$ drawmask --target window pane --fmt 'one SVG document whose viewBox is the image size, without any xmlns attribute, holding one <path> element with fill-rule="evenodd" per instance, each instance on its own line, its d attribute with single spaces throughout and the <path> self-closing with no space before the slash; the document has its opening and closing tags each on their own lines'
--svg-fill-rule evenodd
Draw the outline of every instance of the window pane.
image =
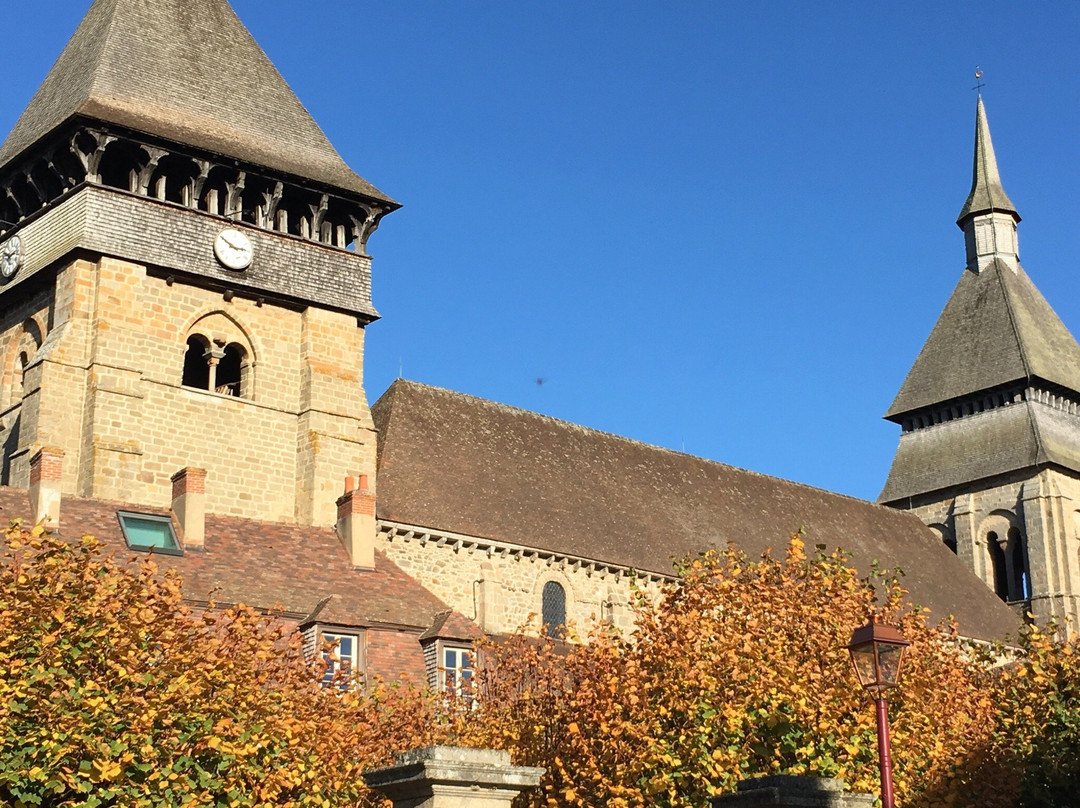
<svg viewBox="0 0 1080 808">
<path fill-rule="evenodd" d="M 163 519 L 156 519 L 127 515 L 120 516 L 125 536 L 130 546 L 137 547 L 171 549 L 179 549 L 170 521 Z"/>
<path fill-rule="evenodd" d="M 566 624 L 566 597 L 564 588 L 558 582 L 549 581 L 544 586 L 542 593 L 542 620 L 545 633 L 549 636 L 556 637 L 562 634 L 561 628 Z"/>
</svg>

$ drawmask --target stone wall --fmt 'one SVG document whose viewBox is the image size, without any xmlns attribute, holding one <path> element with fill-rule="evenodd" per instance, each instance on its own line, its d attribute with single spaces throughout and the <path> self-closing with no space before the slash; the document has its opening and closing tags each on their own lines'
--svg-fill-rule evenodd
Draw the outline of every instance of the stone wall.
<svg viewBox="0 0 1080 808">
<path fill-rule="evenodd" d="M 933 498 L 912 503 L 910 510 L 949 544 L 955 543 L 956 553 L 991 589 L 995 589 L 995 576 L 989 541 L 992 534 L 1002 538 L 1014 527 L 1021 537 L 1025 548 L 1031 591 L 1030 608 L 1039 619 L 1051 617 L 1066 618 L 1074 625 L 1080 617 L 1080 480 L 1073 474 L 1054 469 L 1044 469 L 1034 473 L 1016 474 L 985 487 L 974 485 Z M 1020 603 L 1017 608 L 1026 611 L 1027 603 Z"/>
<path fill-rule="evenodd" d="M 161 267 L 110 257 L 87 256 L 35 271 L 34 277 L 0 290 L 0 428 L 5 483 L 27 486 L 29 456 L 44 445 L 65 450 L 64 489 L 66 493 L 165 508 L 171 501 L 171 474 L 187 466 L 207 469 L 207 511 L 265 520 L 332 526 L 336 520 L 335 500 L 346 475 L 366 474 L 375 480 L 375 435 L 363 385 L 363 330 L 354 314 L 298 305 L 248 292 L 214 289 L 188 275 L 174 275 Z M 182 385 L 187 338 L 196 333 L 214 347 L 239 344 L 246 356 L 242 397 Z M 165 208 L 154 214 L 173 218 L 167 241 L 189 248 L 184 228 L 208 229 L 204 214 Z M 280 235 L 294 262 L 274 277 L 309 272 L 299 240 Z M 13 365 L 26 342 L 36 343 L 17 398 Z M 150 250 L 140 233 L 132 233 L 129 247 Z M 317 263 L 329 260 L 326 247 L 311 244 Z M 82 193 L 60 206 L 86 207 Z M 345 264 L 362 259 L 338 250 Z M 209 255 L 211 238 L 200 248 Z M 49 217 L 33 223 L 39 230 Z"/>
<path fill-rule="evenodd" d="M 601 621 L 625 630 L 632 628 L 633 615 L 630 605 L 635 586 L 654 597 L 659 591 L 661 577 L 653 575 L 639 575 L 626 568 L 465 536 L 438 533 L 395 523 L 381 522 L 377 544 L 399 567 L 455 610 L 472 619 L 487 633 L 512 633 L 525 626 L 526 633 L 536 634 L 539 629 L 544 585 L 551 580 L 561 584 L 566 592 L 567 624 L 583 637 Z"/>
</svg>

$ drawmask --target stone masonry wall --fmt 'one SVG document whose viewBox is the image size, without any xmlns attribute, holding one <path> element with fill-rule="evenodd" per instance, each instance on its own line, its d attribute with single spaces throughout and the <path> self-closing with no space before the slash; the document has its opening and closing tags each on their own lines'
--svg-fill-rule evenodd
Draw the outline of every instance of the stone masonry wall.
<svg viewBox="0 0 1080 808">
<path fill-rule="evenodd" d="M 1016 527 L 1023 537 L 1026 549 L 1032 596 L 1031 609 L 1040 620 L 1048 617 L 1067 618 L 1074 626 L 1080 618 L 1080 478 L 1052 468 L 1032 473 L 1015 475 L 990 487 L 969 486 L 963 490 L 950 492 L 938 499 L 915 503 L 910 510 L 944 540 L 955 541 L 958 556 L 993 590 L 994 572 L 988 541 L 991 531 L 1000 536 L 1011 527 Z"/>
<path fill-rule="evenodd" d="M 4 453 L 12 485 L 26 485 L 28 455 L 45 444 L 65 450 L 65 492 L 161 507 L 171 502 L 170 476 L 185 465 L 207 468 L 207 510 L 259 519 L 332 525 L 336 517 L 333 500 L 346 474 L 366 473 L 374 480 L 374 432 L 362 384 L 363 333 L 354 316 L 312 309 L 297 311 L 249 297 L 227 295 L 148 273 L 145 266 L 104 256 L 97 261 L 76 260 L 59 270 L 53 294 L 26 300 L 6 312 L 0 346 L 5 361 L 22 322 L 33 315 L 50 329 L 24 381 L 25 397 L 17 415 L 2 415 L 7 434 L 18 417 L 18 447 Z M 194 331 L 244 345 L 251 363 L 248 399 L 181 386 L 187 337 Z"/>
<path fill-rule="evenodd" d="M 557 581 L 565 589 L 568 625 L 583 637 L 602 620 L 625 630 L 631 629 L 633 617 L 630 606 L 634 582 L 646 592 L 655 595 L 660 590 L 657 578 L 634 577 L 631 571 L 586 563 L 578 560 L 507 546 L 499 546 L 467 537 L 443 536 L 383 522 L 379 533 L 377 546 L 404 571 L 461 614 L 476 621 L 486 633 L 509 633 L 526 626 L 526 633 L 536 634 L 540 626 L 542 589 L 548 581 Z"/>
</svg>

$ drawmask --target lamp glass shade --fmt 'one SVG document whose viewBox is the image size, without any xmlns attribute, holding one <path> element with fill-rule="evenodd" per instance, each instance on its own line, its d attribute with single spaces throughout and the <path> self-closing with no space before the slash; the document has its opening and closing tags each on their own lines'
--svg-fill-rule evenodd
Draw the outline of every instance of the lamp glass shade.
<svg viewBox="0 0 1080 808">
<path fill-rule="evenodd" d="M 849 648 L 854 669 L 861 685 L 865 688 L 875 687 L 877 676 L 874 644 L 870 642 Z"/>
<path fill-rule="evenodd" d="M 904 646 L 879 643 L 877 649 L 879 666 L 878 673 L 878 687 L 895 687 L 899 680 L 900 668 L 904 651 Z"/>
<path fill-rule="evenodd" d="M 898 684 L 904 649 L 910 644 L 896 628 L 881 623 L 875 616 L 868 624 L 855 630 L 847 647 L 850 653 L 854 669 L 863 687 L 879 695 L 884 690 Z"/>
</svg>

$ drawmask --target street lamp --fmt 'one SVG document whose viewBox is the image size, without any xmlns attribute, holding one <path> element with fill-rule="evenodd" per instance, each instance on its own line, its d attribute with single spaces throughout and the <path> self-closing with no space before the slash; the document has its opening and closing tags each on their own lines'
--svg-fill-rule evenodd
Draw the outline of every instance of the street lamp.
<svg viewBox="0 0 1080 808">
<path fill-rule="evenodd" d="M 882 808 L 894 808 L 888 712 L 885 691 L 898 684 L 905 647 L 910 646 L 897 629 L 881 623 L 879 617 L 875 614 L 868 624 L 855 630 L 847 647 L 850 653 L 853 667 L 861 685 L 871 693 L 875 700 L 878 732 L 878 745 L 882 800 Z"/>
</svg>

